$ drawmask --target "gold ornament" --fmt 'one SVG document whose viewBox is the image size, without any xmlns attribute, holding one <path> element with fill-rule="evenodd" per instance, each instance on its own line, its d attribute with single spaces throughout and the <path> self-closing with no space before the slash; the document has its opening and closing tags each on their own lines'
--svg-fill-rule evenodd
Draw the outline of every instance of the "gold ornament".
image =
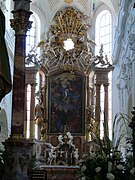
<svg viewBox="0 0 135 180">
<path fill-rule="evenodd" d="M 65 0 L 65 2 L 70 4 L 71 2 L 72 4 L 73 0 Z"/>
</svg>

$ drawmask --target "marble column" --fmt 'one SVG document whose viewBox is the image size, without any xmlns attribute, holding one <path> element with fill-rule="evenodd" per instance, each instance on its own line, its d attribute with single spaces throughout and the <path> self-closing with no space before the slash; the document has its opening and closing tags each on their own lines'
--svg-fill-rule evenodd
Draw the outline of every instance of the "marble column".
<svg viewBox="0 0 135 180">
<path fill-rule="evenodd" d="M 95 85 L 96 87 L 96 107 L 95 112 L 96 126 L 96 130 L 99 136 L 100 132 L 100 110 L 101 112 L 100 105 L 100 94 L 101 84 L 97 84 Z"/>
<path fill-rule="evenodd" d="M 24 121 L 24 128 L 23 133 L 25 139 L 27 136 L 27 88 L 28 84 L 25 84 L 25 108 Z"/>
<path fill-rule="evenodd" d="M 94 116 L 94 110 L 93 112 L 94 108 L 94 88 L 92 87 L 90 87 L 90 100 L 91 114 L 92 119 Z"/>
<path fill-rule="evenodd" d="M 31 14 L 31 12 L 24 9 L 19 9 L 12 11 L 14 19 L 11 20 L 11 26 L 15 31 L 15 49 L 14 66 L 13 85 L 13 94 L 12 103 L 13 101 L 12 108 L 12 119 L 11 132 L 11 136 L 22 137 L 23 137 L 23 131 L 24 117 L 25 111 L 24 113 L 25 107 L 25 61 L 26 41 L 26 34 L 27 30 L 31 27 L 31 23 L 29 20 L 29 18 Z M 21 5 L 21 1 L 16 1 L 15 2 L 15 7 L 17 6 L 17 2 Z"/>
<path fill-rule="evenodd" d="M 108 114 L 109 110 L 108 106 L 109 108 L 108 103 L 108 88 L 109 84 L 107 83 L 108 84 L 103 84 L 104 88 L 104 137 L 108 136 L 106 137 L 108 137 L 109 133 L 108 135 Z"/>
<path fill-rule="evenodd" d="M 7 180 L 28 180 L 28 167 L 29 167 L 32 154 L 32 148 L 33 142 L 24 138 L 23 131 L 24 127 L 25 111 L 25 50 L 26 34 L 27 30 L 31 27 L 31 23 L 29 20 L 31 13 L 29 10 L 30 8 L 30 1 L 28 0 L 14 0 L 15 4 L 14 11 L 12 11 L 14 19 L 11 20 L 11 26 L 15 31 L 15 45 L 14 64 L 13 85 L 12 109 L 11 135 L 9 139 L 4 142 L 5 150 L 3 154 L 3 158 L 5 166 L 5 175 L 4 179 Z"/>
<path fill-rule="evenodd" d="M 89 80 L 89 76 L 86 77 L 87 90 L 87 107 L 91 106 L 90 105 L 90 99 L 91 101 L 90 97 L 90 93 Z"/>
<path fill-rule="evenodd" d="M 46 141 L 47 137 L 47 109 L 45 108 L 46 102 L 47 104 L 46 100 L 47 86 L 47 84 L 44 84 L 44 86 L 42 88 L 43 104 L 44 105 L 43 116 L 44 122 L 42 126 L 41 135 L 41 139 L 44 141 Z"/>
<path fill-rule="evenodd" d="M 96 80 L 96 85 L 95 83 L 96 89 L 96 109 L 95 113 L 96 121 L 97 121 L 99 125 L 98 130 L 99 128 L 99 134 L 100 132 L 100 115 L 101 111 L 100 106 L 100 88 L 102 84 L 104 87 L 104 136 L 105 134 L 105 129 L 107 129 L 107 131 L 108 131 L 108 108 L 109 110 L 108 105 L 108 84 L 109 86 L 108 81 L 108 73 L 113 70 L 113 67 L 111 65 L 105 68 L 95 68 Z M 107 136 L 108 134 L 109 133 L 107 132 Z"/>
<path fill-rule="evenodd" d="M 86 128 L 85 133 L 85 137 L 88 142 L 89 138 L 89 127 L 88 129 L 90 122 L 91 118 L 90 107 L 90 93 L 89 80 L 89 76 L 86 76 L 86 82 L 87 86 L 86 95 L 87 98 L 85 99 L 87 100 L 86 103 L 86 117 L 85 130 Z"/>
<path fill-rule="evenodd" d="M 35 88 L 36 84 L 31 84 L 31 98 L 30 113 L 30 138 L 34 139 L 35 137 Z"/>
</svg>

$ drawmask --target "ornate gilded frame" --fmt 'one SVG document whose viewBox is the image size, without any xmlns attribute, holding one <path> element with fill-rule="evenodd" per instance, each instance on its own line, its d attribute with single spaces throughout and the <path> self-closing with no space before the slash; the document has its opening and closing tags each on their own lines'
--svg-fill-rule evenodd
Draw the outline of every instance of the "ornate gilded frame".
<svg viewBox="0 0 135 180">
<path fill-rule="evenodd" d="M 85 87 L 86 85 L 85 76 L 80 75 L 80 74 L 68 72 L 69 71 L 63 71 L 63 72 L 50 75 L 48 79 L 48 130 L 48 134 L 52 135 L 53 134 L 59 134 L 68 131 L 75 135 L 84 135 L 85 125 Z"/>
</svg>

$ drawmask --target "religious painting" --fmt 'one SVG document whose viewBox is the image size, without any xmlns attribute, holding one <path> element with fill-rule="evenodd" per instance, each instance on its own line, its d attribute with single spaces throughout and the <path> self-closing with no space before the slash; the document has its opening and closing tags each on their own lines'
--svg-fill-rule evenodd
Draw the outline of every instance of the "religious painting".
<svg viewBox="0 0 135 180">
<path fill-rule="evenodd" d="M 84 109 L 85 103 L 85 91 L 84 93 L 85 87 L 85 79 L 82 75 L 75 74 L 68 72 L 64 72 L 60 74 L 56 74 L 49 77 L 49 97 L 48 95 L 49 106 L 48 111 L 49 109 L 49 119 L 48 123 L 49 129 L 49 134 L 65 133 L 63 132 L 68 131 L 69 131 L 73 134 L 77 134 L 79 135 L 84 134 L 85 113 L 85 107 Z"/>
</svg>

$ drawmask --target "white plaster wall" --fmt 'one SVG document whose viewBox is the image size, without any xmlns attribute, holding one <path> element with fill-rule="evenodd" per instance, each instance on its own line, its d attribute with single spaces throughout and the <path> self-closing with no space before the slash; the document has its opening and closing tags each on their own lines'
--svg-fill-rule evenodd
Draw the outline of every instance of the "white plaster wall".
<svg viewBox="0 0 135 180">
<path fill-rule="evenodd" d="M 115 36 L 115 41 L 113 55 L 113 62 L 115 69 L 114 67 L 113 76 L 113 86 L 115 87 L 113 91 L 113 97 L 116 97 L 118 93 L 119 95 L 120 93 L 121 99 L 119 96 L 119 104 L 115 103 L 115 98 L 113 98 L 113 114 L 114 114 L 118 113 L 116 111 L 124 112 L 125 113 L 129 113 L 127 109 L 128 109 L 129 104 L 133 104 L 131 102 L 129 103 L 129 100 L 132 93 L 134 79 L 133 78 L 133 72 L 132 70 L 133 66 L 133 62 L 131 56 L 131 49 L 129 45 L 130 44 L 130 40 L 129 37 L 134 28 L 135 31 L 135 28 L 133 24 L 134 18 L 132 17 L 134 17 L 132 13 L 135 11 L 133 7 L 133 2 L 124 0 L 120 2 L 124 3 L 120 5 L 119 19 L 117 28 Z M 119 83 L 121 87 L 117 88 L 118 86 Z M 116 82 L 117 84 L 117 85 L 115 84 Z M 125 64 L 125 68 L 124 66 Z"/>
<path fill-rule="evenodd" d="M 135 19 L 135 10 L 133 7 L 134 1 L 132 0 L 126 1 L 128 0 L 121 0 L 121 5 L 120 3 L 119 10 L 118 23 L 115 35 L 115 40 L 113 52 L 113 62 L 114 66 L 113 77 L 113 108 L 112 106 L 113 112 L 113 116 L 114 118 L 115 114 L 120 112 L 127 115 L 131 116 L 131 115 L 132 106 L 134 106 L 135 100 L 135 71 L 134 54 L 132 49 L 134 49 L 135 51 L 135 39 L 131 38 L 130 38 L 133 33 L 133 37 L 135 36 L 135 25 L 134 27 Z M 126 136 L 130 135 L 130 130 L 128 130 L 127 135 L 123 138 L 121 142 L 123 145 L 125 144 Z M 117 125 L 118 129 L 121 125 L 122 121 Z M 126 129 L 126 127 L 123 127 L 123 133 Z M 120 133 L 116 133 L 117 136 L 116 141 Z"/>
</svg>

